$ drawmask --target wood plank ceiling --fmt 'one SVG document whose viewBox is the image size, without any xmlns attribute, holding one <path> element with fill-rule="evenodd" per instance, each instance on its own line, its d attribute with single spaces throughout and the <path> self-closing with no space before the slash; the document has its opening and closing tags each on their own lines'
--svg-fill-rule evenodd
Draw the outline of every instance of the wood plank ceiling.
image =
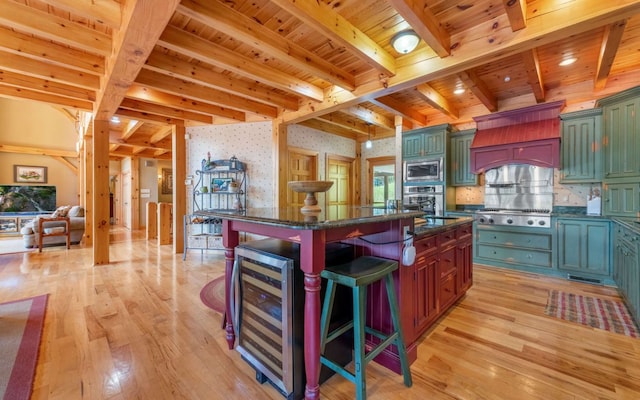
<svg viewBox="0 0 640 400">
<path fill-rule="evenodd" d="M 110 125 L 111 156 L 171 157 L 170 124 L 224 124 L 278 119 L 287 123 L 297 123 L 360 141 L 394 136 L 395 116 L 402 116 L 404 130 L 447 122 L 461 126 L 470 125 L 473 116 L 564 98 L 568 104 L 590 103 L 616 90 L 637 84 L 640 73 L 640 1 L 577 0 L 561 2 L 554 0 L 341 0 L 257 0 L 245 1 L 191 0 L 154 2 L 149 0 L 0 0 L 0 96 L 35 100 L 63 107 L 67 112 L 88 111 L 103 119 L 119 118 Z M 416 50 L 406 55 L 397 53 L 390 44 L 393 36 L 408 29 L 413 29 L 422 37 Z M 577 59 L 570 67 L 561 67 L 558 63 L 569 56 Z"/>
</svg>

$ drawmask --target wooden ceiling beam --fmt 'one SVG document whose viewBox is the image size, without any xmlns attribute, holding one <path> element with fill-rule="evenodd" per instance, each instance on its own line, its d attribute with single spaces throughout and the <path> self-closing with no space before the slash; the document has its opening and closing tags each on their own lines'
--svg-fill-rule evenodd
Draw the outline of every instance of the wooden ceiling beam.
<svg viewBox="0 0 640 400">
<path fill-rule="evenodd" d="M 517 31 L 522 29 L 526 27 L 526 14 L 527 0 L 502 0 L 508 18 L 511 26 L 512 31 Z"/>
<path fill-rule="evenodd" d="M 0 24 L 50 40 L 65 44 L 69 46 L 89 52 L 107 56 L 111 51 L 111 37 L 101 32 L 52 14 L 38 10 L 32 7 L 9 0 L 3 0 L 0 9 Z"/>
<path fill-rule="evenodd" d="M 355 79 L 353 74 L 335 66 L 321 57 L 278 34 L 252 19 L 218 1 L 198 2 L 191 0 L 183 0 L 178 7 L 178 12 L 212 27 L 271 56 L 297 68 L 348 90 L 355 90 Z"/>
<path fill-rule="evenodd" d="M 394 57 L 364 33 L 331 8 L 332 6 L 320 1 L 273 0 L 272 0 L 270 1 L 302 21 L 308 26 L 317 31 L 326 37 L 364 60 L 374 68 L 385 75 L 392 76 L 396 74 L 396 62 Z"/>
<path fill-rule="evenodd" d="M 58 44 L 29 35 L 28 35 L 2 27 L 0 27 L 0 48 L 10 53 L 40 61 L 96 75 L 102 75 L 105 71 L 105 61 L 104 57 Z"/>
<path fill-rule="evenodd" d="M 49 64 L 29 58 L 14 54 L 0 51 L 0 68 L 20 73 L 39 78 L 67 84 L 92 90 L 98 90 L 100 85 L 100 77 L 96 75 L 85 74 L 79 71 Z"/>
<path fill-rule="evenodd" d="M 624 19 L 605 27 L 605 31 L 599 54 L 598 63 L 596 69 L 596 73 L 594 81 L 594 86 L 596 90 L 600 90 L 605 87 L 609 75 L 627 23 L 627 19 Z"/>
<path fill-rule="evenodd" d="M 98 92 L 95 110 L 95 119 L 100 120 L 109 120 L 114 113 L 125 96 L 127 90 L 134 81 L 155 45 L 161 33 L 173 15 L 180 0 L 164 0 L 160 2 L 153 0 L 137 0 L 134 2 L 128 1 L 123 4 L 121 29 L 114 31 L 113 49 L 110 53 L 106 75 L 102 82 L 101 90 Z"/>
<path fill-rule="evenodd" d="M 153 150 L 164 150 L 171 151 L 171 144 L 161 143 L 157 143 L 153 144 L 148 142 L 147 140 L 136 138 L 135 136 L 125 140 L 121 138 L 121 132 L 112 130 L 109 133 L 109 140 L 110 146 L 114 146 L 135 147 L 142 147 L 147 148 Z"/>
<path fill-rule="evenodd" d="M 213 104 L 224 108 L 220 111 L 215 113 L 215 115 L 242 121 L 247 120 L 244 112 L 248 112 L 273 118 L 279 114 L 277 108 L 259 102 L 201 85 L 193 82 L 171 77 L 149 70 L 142 70 L 135 81 L 140 85 L 178 96 L 183 96 L 189 99 L 194 99 L 204 103 Z"/>
<path fill-rule="evenodd" d="M 144 125 L 144 122 L 135 120 L 129 120 L 127 124 L 123 130 L 121 135 L 121 139 L 126 140 L 128 139 L 138 130 Z"/>
<path fill-rule="evenodd" d="M 464 84 L 482 103 L 490 112 L 494 112 L 498 111 L 498 103 L 496 98 L 486 84 L 479 77 L 474 71 L 464 71 L 458 74 L 458 77 Z"/>
<path fill-rule="evenodd" d="M 425 1 L 403 0 L 386 0 L 395 9 L 413 29 L 423 41 L 441 57 L 447 57 L 451 53 L 450 36 L 439 22 L 435 16 L 428 8 Z"/>
<path fill-rule="evenodd" d="M 114 115 L 120 116 L 125 118 L 138 120 L 154 124 L 174 124 L 183 123 L 183 121 L 179 119 L 168 117 L 166 117 L 150 113 L 131 110 L 122 108 L 118 108 Z"/>
<path fill-rule="evenodd" d="M 21 154 L 41 155 L 55 157 L 67 157 L 72 158 L 77 157 L 77 153 L 73 151 L 52 149 L 26 146 L 16 146 L 12 145 L 0 144 L 0 152 L 14 153 Z"/>
<path fill-rule="evenodd" d="M 404 103 L 396 100 L 389 96 L 383 96 L 378 98 L 369 100 L 372 104 L 387 110 L 387 111 L 401 116 L 403 120 L 403 126 L 409 123 L 417 124 L 419 126 L 426 126 L 428 123 L 427 117 L 419 112 L 409 107 Z M 412 129 L 414 127 L 408 127 L 408 129 Z"/>
<path fill-rule="evenodd" d="M 0 82 L 14 87 L 25 88 L 47 94 L 52 94 L 64 97 L 67 97 L 79 100 L 90 101 L 95 101 L 95 91 L 90 90 L 62 83 L 34 77 L 8 71 L 0 68 Z"/>
<path fill-rule="evenodd" d="M 89 1 L 67 0 L 40 0 L 40 1 L 62 10 L 69 12 L 73 14 L 105 25 L 114 29 L 119 29 L 121 22 L 121 6 L 119 2 L 112 0 Z"/>
<path fill-rule="evenodd" d="M 269 105 L 296 111 L 299 107 L 299 102 L 298 97 L 291 95 L 278 93 L 273 90 L 259 85 L 255 81 L 246 81 L 234 78 L 228 74 L 218 73 L 207 67 L 202 63 L 195 65 L 171 56 L 157 52 L 153 52 L 147 60 L 143 68 L 174 77 L 224 91 L 225 92 L 242 97 L 256 100 Z"/>
<path fill-rule="evenodd" d="M 60 162 L 67 167 L 76 175 L 78 174 L 78 167 L 65 158 L 60 156 L 53 156 L 53 158 Z M 77 153 L 76 156 L 74 157 L 77 157 Z"/>
<path fill-rule="evenodd" d="M 360 106 L 354 106 L 350 107 L 344 108 L 339 111 L 352 115 L 366 122 L 381 128 L 395 130 L 395 126 L 394 121 L 380 114 L 373 111 Z"/>
<path fill-rule="evenodd" d="M 430 106 L 440 111 L 451 118 L 455 119 L 459 119 L 459 112 L 457 108 L 451 104 L 448 100 L 432 87 L 428 84 L 424 83 L 417 86 L 416 90 Z"/>
<path fill-rule="evenodd" d="M 535 98 L 538 103 L 544 102 L 545 98 L 545 92 L 543 79 L 539 60 L 536 48 L 529 50 L 522 53 L 522 57 L 528 79 L 528 82 L 533 92 Z"/>
<path fill-rule="evenodd" d="M 0 96 L 13 98 L 33 100 L 50 104 L 76 108 L 82 110 L 91 111 L 93 107 L 91 102 L 69 98 L 51 94 L 47 94 L 42 92 L 23 88 L 15 87 L 0 83 Z"/>
<path fill-rule="evenodd" d="M 326 114 L 319 117 L 319 119 L 330 124 L 343 128 L 347 129 L 357 134 L 367 134 L 369 126 L 361 120 L 353 117 L 348 114 L 343 113 L 339 112 L 333 112 L 335 113 Z"/>
<path fill-rule="evenodd" d="M 325 121 L 316 118 L 300 122 L 299 125 L 318 130 L 324 132 L 332 134 L 350 139 L 356 140 L 359 135 L 355 132 L 349 129 L 341 127 Z"/>
<path fill-rule="evenodd" d="M 120 108 L 132 110 L 145 113 L 154 114 L 161 116 L 187 121 L 192 121 L 210 125 L 213 124 L 213 116 L 183 110 L 133 99 L 126 98 L 120 103 Z"/>
<path fill-rule="evenodd" d="M 293 77 L 274 68 L 261 64 L 250 58 L 237 54 L 232 51 L 214 43 L 180 29 L 168 25 L 160 37 L 158 44 L 172 50 L 244 76 L 257 80 L 282 90 L 302 96 L 310 100 L 318 102 L 324 100 L 324 93 L 322 89 L 303 80 Z"/>
<path fill-rule="evenodd" d="M 242 122 L 246 121 L 246 116 L 244 112 L 234 110 L 216 105 L 209 104 L 195 99 L 167 93 L 152 87 L 148 87 L 135 83 L 127 91 L 126 96 L 133 99 L 142 100 L 147 102 L 191 111 L 199 113 L 206 114 Z"/>
<path fill-rule="evenodd" d="M 166 138 L 172 134 L 173 128 L 172 126 L 160 126 L 156 132 L 150 138 L 150 142 L 152 143 L 156 143 Z"/>
</svg>

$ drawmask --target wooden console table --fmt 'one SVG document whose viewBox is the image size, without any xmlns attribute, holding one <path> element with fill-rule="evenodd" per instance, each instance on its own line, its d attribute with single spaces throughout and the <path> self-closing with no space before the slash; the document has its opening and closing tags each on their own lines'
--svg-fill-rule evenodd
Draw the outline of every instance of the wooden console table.
<svg viewBox="0 0 640 400">
<path fill-rule="evenodd" d="M 42 250 L 43 244 L 43 238 L 51 236 L 66 236 L 67 249 L 70 249 L 70 218 L 68 217 L 44 218 L 42 217 L 38 219 L 38 242 L 39 252 L 43 251 Z M 65 221 L 65 228 L 64 232 L 44 233 L 44 222 L 50 222 L 53 221 Z"/>
</svg>

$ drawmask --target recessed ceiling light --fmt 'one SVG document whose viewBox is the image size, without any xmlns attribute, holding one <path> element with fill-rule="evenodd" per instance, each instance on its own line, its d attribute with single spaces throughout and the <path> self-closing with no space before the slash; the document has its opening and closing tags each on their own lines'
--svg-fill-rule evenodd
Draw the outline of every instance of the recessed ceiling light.
<svg viewBox="0 0 640 400">
<path fill-rule="evenodd" d="M 510 82 L 511 79 L 510 76 L 505 76 L 504 78 L 504 82 Z"/>
<path fill-rule="evenodd" d="M 111 119 L 111 122 L 117 123 L 121 122 L 120 121 L 119 117 L 115 116 L 114 115 Z"/>
<path fill-rule="evenodd" d="M 455 89 L 453 93 L 457 95 L 460 95 L 464 93 L 465 91 L 465 89 L 461 87 L 459 87 Z"/>
<path fill-rule="evenodd" d="M 573 57 L 570 57 L 563 60 L 558 64 L 561 66 L 567 66 L 572 64 L 576 62 L 577 58 Z"/>
</svg>

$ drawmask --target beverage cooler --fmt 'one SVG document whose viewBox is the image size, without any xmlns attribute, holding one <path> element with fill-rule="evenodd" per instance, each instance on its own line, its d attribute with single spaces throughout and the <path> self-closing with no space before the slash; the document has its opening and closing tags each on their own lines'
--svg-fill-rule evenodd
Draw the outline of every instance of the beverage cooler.
<svg viewBox="0 0 640 400">
<path fill-rule="evenodd" d="M 236 349 L 256 371 L 256 379 L 263 383 L 269 381 L 288 399 L 296 400 L 304 398 L 305 382 L 304 351 L 304 275 L 299 266 L 299 244 L 275 239 L 265 239 L 240 244 L 235 250 L 236 256 L 232 279 L 231 306 L 237 341 Z M 352 337 L 348 333 L 327 345 L 326 351 L 329 357 L 344 365 L 351 361 Z M 354 247 L 348 244 L 332 243 L 326 247 L 326 265 L 334 265 L 349 261 L 354 258 Z M 342 324 L 351 317 L 351 292 L 337 290 L 335 301 L 346 306 L 335 308 L 332 324 Z M 321 368 L 320 383 L 329 378 L 333 372 L 325 367 Z M 325 281 L 320 295 L 324 295 Z"/>
</svg>

